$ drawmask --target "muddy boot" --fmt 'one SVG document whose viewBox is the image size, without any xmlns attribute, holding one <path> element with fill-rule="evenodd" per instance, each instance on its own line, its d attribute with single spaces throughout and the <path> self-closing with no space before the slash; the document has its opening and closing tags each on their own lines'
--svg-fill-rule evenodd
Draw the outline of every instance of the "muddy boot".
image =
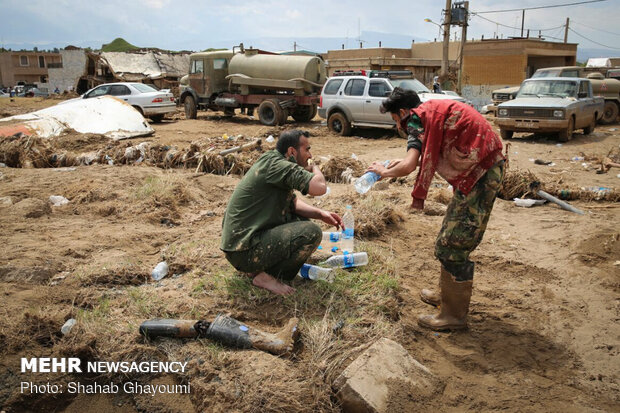
<svg viewBox="0 0 620 413">
<path fill-rule="evenodd" d="M 440 280 L 441 298 L 440 313 L 437 315 L 424 315 L 419 317 L 418 324 L 423 327 L 438 331 L 445 330 L 467 329 L 467 316 L 472 292 L 473 280 L 463 281 L 456 281 L 455 277 L 442 267 Z"/>
<path fill-rule="evenodd" d="M 212 323 L 209 323 L 207 328 L 196 326 L 196 330 L 200 332 L 200 336 L 215 340 L 227 346 L 239 348 L 254 348 L 278 355 L 286 354 L 292 351 L 295 338 L 297 337 L 298 333 L 297 329 L 298 319 L 294 318 L 290 319 L 287 325 L 279 332 L 275 334 L 264 332 L 246 325 L 227 315 L 219 314 Z"/>
<path fill-rule="evenodd" d="M 439 307 L 441 300 L 441 298 L 438 292 L 434 290 L 426 289 L 422 289 L 420 292 L 420 297 L 421 301 L 436 307 Z"/>
<path fill-rule="evenodd" d="M 294 342 L 298 334 L 298 318 L 291 318 L 285 327 L 279 332 L 275 334 L 269 333 L 254 329 L 251 329 L 249 333 L 250 339 L 254 348 L 278 355 L 288 354 L 293 350 Z"/>
</svg>

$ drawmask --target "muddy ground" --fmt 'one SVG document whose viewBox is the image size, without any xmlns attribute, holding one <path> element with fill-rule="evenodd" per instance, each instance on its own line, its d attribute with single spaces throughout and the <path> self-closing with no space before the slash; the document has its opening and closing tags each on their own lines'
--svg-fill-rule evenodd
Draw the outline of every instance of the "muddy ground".
<svg viewBox="0 0 620 413">
<path fill-rule="evenodd" d="M 308 202 L 342 213 L 350 203 L 358 221 L 358 248 L 369 253 L 370 265 L 350 271 L 339 270 L 334 283 L 295 281 L 296 295 L 283 299 L 255 289 L 228 265 L 218 247 L 222 215 L 241 173 L 261 151 L 255 150 L 212 166 L 208 174 L 195 157 L 131 159 L 114 156 L 143 141 L 162 152 L 210 154 L 234 145 L 262 137 L 264 150 L 272 147 L 264 138 L 298 126 L 310 131 L 313 156 L 325 166 L 329 157 L 343 157 L 337 164 L 352 163 L 353 153 L 361 163 L 403 157 L 405 141 L 386 131 L 356 130 L 351 138 L 332 135 L 318 117 L 306 124 L 269 128 L 246 116 L 227 118 L 218 113 L 200 113 L 197 120 L 186 120 L 181 112 L 154 126 L 154 136 L 119 142 L 72 133 L 37 145 L 45 150 L 72 156 L 104 150 L 110 156 L 90 165 L 52 168 L 27 162 L 0 169 L 0 354 L 0 405 L 4 411 L 209 412 L 340 412 L 331 383 L 352 360 L 378 338 L 389 337 L 404 346 L 411 355 L 440 377 L 440 391 L 424 398 L 395 384 L 391 389 L 391 411 L 493 411 L 612 412 L 620 407 L 620 203 L 598 198 L 606 192 L 569 200 L 586 215 L 577 215 L 550 204 L 529 208 L 516 207 L 512 201 L 498 198 L 483 242 L 472 256 L 477 263 L 468 332 L 436 333 L 418 328 L 416 316 L 432 310 L 418 299 L 419 289 L 438 284 L 439 264 L 433 257 L 433 245 L 449 195 L 446 182 L 436 178 L 425 213 L 413 212 L 408 208 L 413 177 L 388 183 L 360 198 L 348 184 L 330 182 L 331 194 L 322 198 L 308 198 Z M 620 189 L 620 169 L 597 175 L 597 161 L 620 148 L 620 125 L 600 126 L 588 137 L 577 131 L 571 141 L 562 145 L 549 138 L 521 134 L 509 141 L 510 171 L 529 171 L 550 188 L 563 188 L 585 195 L 588 187 Z M 203 340 L 168 339 L 147 341 L 138 335 L 138 324 L 149 318 L 211 319 L 223 311 L 246 323 L 273 333 L 293 315 L 301 319 L 301 336 L 292 357 L 280 358 L 254 350 L 234 350 Z M 162 360 L 189 362 L 185 374 L 21 374 L 21 357 L 78 357 L 85 361 Z M 19 392 L 21 381 L 43 384 L 135 382 L 157 384 L 191 384 L 191 394 L 31 394 Z M 0 113 L 4 116 L 27 112 L 56 102 L 38 99 L 1 100 Z M 149 278 L 151 269 L 164 258 L 170 265 L 170 274 L 158 283 Z M 66 206 L 50 206 L 49 196 L 62 195 L 70 201 Z M 78 322 L 64 337 L 59 330 L 69 317 Z M 17 142 L 24 160 L 32 142 Z M 0 156 L 5 156 L 10 147 L 2 141 Z M 535 159 L 554 162 L 550 165 L 535 164 Z"/>
</svg>

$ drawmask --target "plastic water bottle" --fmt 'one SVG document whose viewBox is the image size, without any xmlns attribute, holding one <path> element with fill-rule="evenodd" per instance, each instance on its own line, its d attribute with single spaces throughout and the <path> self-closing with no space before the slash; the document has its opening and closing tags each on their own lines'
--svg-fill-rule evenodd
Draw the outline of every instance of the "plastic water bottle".
<svg viewBox="0 0 620 413">
<path fill-rule="evenodd" d="M 330 252 L 334 253 L 336 252 L 340 252 L 341 248 L 341 241 L 343 237 L 342 232 L 323 232 L 322 239 L 319 249 L 325 252 Z"/>
<path fill-rule="evenodd" d="M 380 179 L 380 175 L 373 172 L 367 172 L 356 180 L 354 184 L 356 191 L 360 194 L 364 194 L 369 191 L 374 184 Z M 390 161 L 386 160 L 383 164 L 386 168 L 388 166 Z"/>
<path fill-rule="evenodd" d="M 342 218 L 344 228 L 343 234 L 343 238 L 341 242 L 341 250 L 344 252 L 353 253 L 354 249 L 354 218 L 351 205 L 347 205 L 346 210 Z"/>
<path fill-rule="evenodd" d="M 302 268 L 300 269 L 298 274 L 303 278 L 311 280 L 322 280 L 331 281 L 331 274 L 332 268 L 324 268 L 317 266 L 309 264 L 303 264 Z"/>
<path fill-rule="evenodd" d="M 165 261 L 161 261 L 163 262 L 158 263 L 151 273 L 152 278 L 156 281 L 160 280 L 166 276 L 168 272 L 168 265 Z"/>
<path fill-rule="evenodd" d="M 68 319 L 61 328 L 61 333 L 64 335 L 68 334 L 76 323 L 77 321 L 73 318 Z"/>
<path fill-rule="evenodd" d="M 362 266 L 368 264 L 368 256 L 366 252 L 359 252 L 350 254 L 336 255 L 331 257 L 321 264 L 331 268 L 349 268 L 353 267 Z"/>
</svg>

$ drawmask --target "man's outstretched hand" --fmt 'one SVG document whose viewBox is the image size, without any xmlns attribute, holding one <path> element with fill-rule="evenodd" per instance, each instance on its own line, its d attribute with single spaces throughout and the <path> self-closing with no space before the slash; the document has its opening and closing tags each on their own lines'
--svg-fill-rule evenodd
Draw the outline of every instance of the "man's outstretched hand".
<svg viewBox="0 0 620 413">
<path fill-rule="evenodd" d="M 336 213 L 323 210 L 321 210 L 321 215 L 319 219 L 320 219 L 324 222 L 329 225 L 332 225 L 337 227 L 337 229 L 344 229 L 342 218 L 337 214 Z"/>
</svg>

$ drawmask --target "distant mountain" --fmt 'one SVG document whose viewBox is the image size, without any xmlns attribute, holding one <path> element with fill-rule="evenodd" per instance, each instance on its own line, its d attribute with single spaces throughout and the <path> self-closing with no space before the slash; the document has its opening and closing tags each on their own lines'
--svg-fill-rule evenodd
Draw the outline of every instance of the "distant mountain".
<svg viewBox="0 0 620 413">
<path fill-rule="evenodd" d="M 578 46 L 577 53 L 577 61 L 582 63 L 586 63 L 589 58 L 614 57 L 620 56 L 620 52 L 607 49 L 597 49 L 579 48 Z"/>
<path fill-rule="evenodd" d="M 139 49 L 139 47 L 133 45 L 121 38 L 115 38 L 111 43 L 102 45 L 101 50 L 103 52 L 125 52 Z"/>
</svg>

